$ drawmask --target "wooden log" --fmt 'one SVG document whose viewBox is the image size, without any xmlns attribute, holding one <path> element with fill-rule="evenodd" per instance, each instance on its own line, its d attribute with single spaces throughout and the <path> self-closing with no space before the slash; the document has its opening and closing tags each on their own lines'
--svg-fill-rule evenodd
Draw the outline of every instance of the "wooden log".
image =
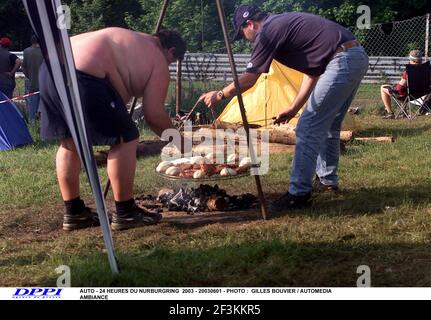
<svg viewBox="0 0 431 320">
<path fill-rule="evenodd" d="M 380 137 L 367 137 L 355 138 L 355 141 L 358 141 L 366 143 L 368 142 L 387 143 L 393 143 L 395 140 L 393 136 L 382 136 Z"/>
<path fill-rule="evenodd" d="M 340 134 L 340 140 L 344 142 L 348 142 L 352 140 L 354 138 L 354 134 L 353 131 L 341 131 Z"/>
<path fill-rule="evenodd" d="M 258 138 L 260 139 L 262 135 L 263 131 L 269 131 L 269 143 L 276 143 L 290 145 L 296 145 L 296 135 L 295 131 L 291 128 L 285 128 L 281 127 L 279 128 L 274 128 L 265 130 L 266 129 L 258 130 Z M 344 143 L 348 142 L 352 140 L 354 136 L 353 131 L 341 131 L 340 136 L 340 140 Z"/>
</svg>

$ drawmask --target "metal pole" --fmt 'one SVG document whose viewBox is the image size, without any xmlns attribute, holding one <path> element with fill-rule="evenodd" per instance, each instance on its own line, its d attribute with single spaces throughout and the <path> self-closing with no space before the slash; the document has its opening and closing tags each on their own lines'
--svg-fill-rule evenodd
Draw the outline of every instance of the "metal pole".
<svg viewBox="0 0 431 320">
<path fill-rule="evenodd" d="M 164 0 L 164 1 L 159 17 L 155 30 L 155 33 L 159 32 L 165 16 L 165 14 L 167 10 L 169 0 Z"/>
<path fill-rule="evenodd" d="M 231 68 L 233 77 L 242 119 L 244 128 L 246 132 L 248 145 L 249 150 L 252 163 L 256 163 L 256 159 L 252 142 L 251 142 L 249 126 L 247 119 L 244 105 L 240 88 L 239 81 L 232 51 L 229 40 L 225 15 L 223 5 L 221 4 L 221 0 L 216 0 L 218 12 L 219 17 L 223 33 L 225 44 L 229 58 Z M 261 184 L 259 175 L 254 175 L 259 198 L 261 205 L 261 211 L 263 219 L 266 220 L 268 215 L 266 203 Z"/>
<path fill-rule="evenodd" d="M 163 6 L 161 10 L 154 34 L 159 32 L 164 19 L 165 14 L 167 10 L 169 0 L 164 0 Z M 134 113 L 135 107 L 136 107 L 138 98 L 134 97 L 132 101 L 132 105 L 129 113 L 130 117 L 132 117 Z M 109 178 L 108 179 L 108 180 L 104 190 L 104 198 L 106 199 L 108 193 L 111 185 Z"/>
<path fill-rule="evenodd" d="M 429 12 L 426 16 L 426 22 L 425 45 L 425 53 L 424 51 L 425 61 L 429 60 L 428 59 L 429 45 L 429 38 L 430 20 L 430 15 Z"/>
<path fill-rule="evenodd" d="M 182 83 L 182 64 L 181 60 L 177 60 L 176 77 L 176 114 L 179 114 L 181 107 L 181 103 Z"/>
</svg>

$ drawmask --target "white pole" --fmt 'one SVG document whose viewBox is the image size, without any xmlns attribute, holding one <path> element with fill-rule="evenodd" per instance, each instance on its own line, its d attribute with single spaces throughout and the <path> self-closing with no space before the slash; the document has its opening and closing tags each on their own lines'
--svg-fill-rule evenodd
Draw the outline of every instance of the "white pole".
<svg viewBox="0 0 431 320">
<path fill-rule="evenodd" d="M 425 53 L 424 51 L 425 61 L 429 60 L 428 59 L 428 55 L 429 41 L 429 34 L 430 20 L 430 16 L 429 12 L 426 16 L 426 24 L 425 41 Z"/>
</svg>

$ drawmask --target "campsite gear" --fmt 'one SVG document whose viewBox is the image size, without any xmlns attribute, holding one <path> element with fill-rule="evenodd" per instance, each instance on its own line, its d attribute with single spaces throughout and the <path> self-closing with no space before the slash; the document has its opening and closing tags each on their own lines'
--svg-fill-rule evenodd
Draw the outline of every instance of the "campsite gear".
<svg viewBox="0 0 431 320">
<path fill-rule="evenodd" d="M 269 72 L 260 76 L 252 88 L 243 93 L 244 104 L 246 108 L 247 118 L 249 122 L 266 128 L 272 126 L 272 119 L 278 115 L 286 106 L 291 104 L 295 98 L 300 87 L 302 80 L 303 74 L 295 70 L 289 68 L 274 60 L 271 64 Z M 238 106 L 238 100 L 235 96 L 227 105 L 217 120 L 219 121 L 237 124 L 242 123 L 242 119 Z M 297 117 L 291 120 L 291 123 L 296 125 L 300 112 Z"/>
<path fill-rule="evenodd" d="M 56 89 L 64 107 L 66 118 L 76 147 L 83 165 L 87 174 L 95 201 L 111 270 L 114 273 L 118 273 L 119 270 L 113 246 L 113 241 L 111 231 L 109 225 L 109 221 L 92 147 L 88 140 L 86 132 L 86 125 L 84 119 L 76 76 L 76 69 L 73 62 L 73 56 L 70 43 L 70 39 L 66 28 L 56 27 L 58 20 L 57 9 L 62 7 L 61 1 L 57 0 L 49 1 L 34 1 L 22 0 L 34 32 L 37 37 L 51 76 L 55 83 Z"/>
<path fill-rule="evenodd" d="M 311 206 L 311 193 L 308 193 L 304 195 L 298 196 L 293 195 L 288 192 L 287 192 L 279 198 L 273 202 L 272 202 L 271 206 L 271 210 L 280 212 L 281 211 L 288 210 L 303 209 L 308 207 Z"/>
<path fill-rule="evenodd" d="M 85 207 L 81 213 L 77 214 L 68 214 L 66 213 L 63 217 L 63 230 L 67 231 L 71 231 L 85 228 L 92 227 L 100 226 L 100 223 L 97 212 L 92 211 L 89 207 Z"/>
<path fill-rule="evenodd" d="M 0 151 L 11 150 L 17 147 L 34 143 L 23 117 L 16 106 L 10 101 L 7 98 L 1 91 L 0 93 L 0 100 L 6 99 L 7 101 L 1 104 L 0 105 Z"/>
<path fill-rule="evenodd" d="M 195 169 L 185 170 L 178 175 L 170 175 L 166 173 L 162 172 L 155 172 L 160 176 L 165 179 L 173 181 L 180 181 L 184 183 L 190 182 L 194 183 L 198 183 L 214 181 L 228 180 L 241 178 L 245 177 L 250 176 L 250 170 L 240 170 L 237 166 L 229 165 L 216 165 L 217 167 L 220 166 L 227 167 L 231 166 L 235 168 L 239 172 L 235 175 L 221 175 L 221 170 L 217 170 L 220 172 L 209 176 L 205 174 L 202 174 L 201 177 L 197 177 L 196 173 L 202 171 L 199 169 Z"/>
<path fill-rule="evenodd" d="M 391 97 L 395 102 L 398 109 L 395 114 L 395 118 L 398 118 L 404 115 L 410 120 L 414 119 L 417 116 L 422 113 L 426 113 L 431 112 L 431 108 L 429 105 L 431 98 L 431 68 L 430 63 L 428 60 L 426 63 L 420 64 L 406 64 L 407 84 L 407 97 L 399 97 L 391 93 Z"/>
<path fill-rule="evenodd" d="M 284 108 L 292 103 L 296 96 L 301 85 L 303 74 L 295 70 L 288 68 L 277 61 L 273 60 L 268 73 L 260 75 L 254 86 L 242 94 L 247 114 L 247 118 L 250 124 L 257 125 L 266 128 L 271 128 L 276 117 Z M 219 122 L 225 122 L 240 125 L 242 122 L 239 110 L 237 98 L 233 98 L 227 105 L 216 121 Z M 342 130 L 358 130 L 357 126 L 351 114 L 347 114 L 343 121 Z M 299 117 L 303 110 L 302 108 L 298 113 L 288 124 L 296 126 Z"/>
<path fill-rule="evenodd" d="M 133 210 L 132 210 L 126 214 L 121 214 L 113 213 L 111 226 L 113 231 L 125 230 L 131 228 L 148 225 L 152 225 L 156 224 L 161 221 L 162 217 L 161 213 L 151 211 L 141 208 L 134 204 Z"/>
</svg>

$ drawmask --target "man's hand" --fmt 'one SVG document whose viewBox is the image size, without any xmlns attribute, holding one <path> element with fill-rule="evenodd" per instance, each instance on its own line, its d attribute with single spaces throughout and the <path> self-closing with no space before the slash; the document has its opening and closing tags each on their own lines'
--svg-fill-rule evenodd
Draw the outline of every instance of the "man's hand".
<svg viewBox="0 0 431 320">
<path fill-rule="evenodd" d="M 5 72 L 5 73 L 9 78 L 13 78 L 14 76 L 15 75 L 11 72 Z"/>
<path fill-rule="evenodd" d="M 218 95 L 218 91 L 211 91 L 200 96 L 199 101 L 203 101 L 208 107 L 209 108 L 211 108 L 217 105 L 222 99 L 223 98 Z"/>
<path fill-rule="evenodd" d="M 295 117 L 298 112 L 299 111 L 294 108 L 289 106 L 280 113 L 277 116 L 274 120 L 274 124 L 287 124 L 291 119 Z"/>
</svg>

